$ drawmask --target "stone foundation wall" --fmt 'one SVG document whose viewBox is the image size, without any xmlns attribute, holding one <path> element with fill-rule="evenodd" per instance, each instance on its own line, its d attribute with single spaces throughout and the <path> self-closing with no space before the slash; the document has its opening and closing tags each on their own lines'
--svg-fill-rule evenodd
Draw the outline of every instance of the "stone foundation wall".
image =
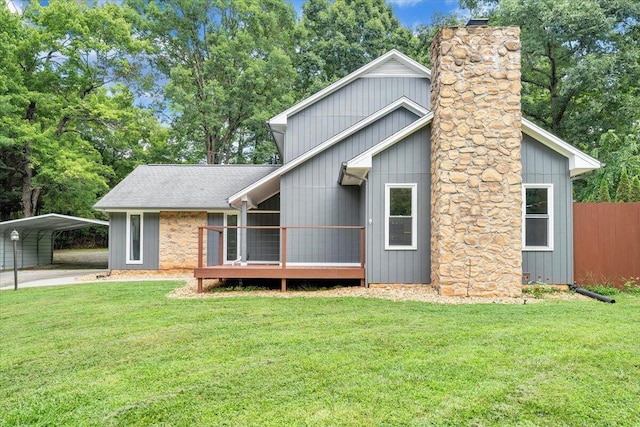
<svg viewBox="0 0 640 427">
<path fill-rule="evenodd" d="M 207 212 L 176 212 L 162 211 L 160 215 L 159 236 L 160 234 L 159 251 L 159 270 L 180 269 L 191 269 L 197 267 L 198 235 L 198 226 L 207 225 Z M 205 249 L 205 258 L 206 260 L 206 246 Z"/>
<path fill-rule="evenodd" d="M 442 295 L 501 296 L 516 296 L 521 294 L 522 261 L 521 246 L 521 84 L 519 27 L 462 27 L 441 29 L 431 45 L 432 65 L 431 101 L 433 110 L 431 167 L 432 171 L 432 255 L 432 283 Z"/>
</svg>

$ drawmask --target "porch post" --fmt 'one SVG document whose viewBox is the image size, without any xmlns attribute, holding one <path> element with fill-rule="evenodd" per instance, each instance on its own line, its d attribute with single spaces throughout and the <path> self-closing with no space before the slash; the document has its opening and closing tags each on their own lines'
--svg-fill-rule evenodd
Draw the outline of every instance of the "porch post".
<svg viewBox="0 0 640 427">
<path fill-rule="evenodd" d="M 247 226 L 247 200 L 243 199 L 241 207 L 241 213 L 240 218 L 239 225 L 244 227 L 239 229 L 240 247 L 241 263 L 247 263 L 247 228 L 243 228 Z"/>
</svg>

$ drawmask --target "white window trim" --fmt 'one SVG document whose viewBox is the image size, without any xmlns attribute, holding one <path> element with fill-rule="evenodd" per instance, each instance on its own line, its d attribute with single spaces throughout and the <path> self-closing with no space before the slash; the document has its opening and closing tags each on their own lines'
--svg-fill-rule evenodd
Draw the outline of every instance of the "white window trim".
<svg viewBox="0 0 640 427">
<path fill-rule="evenodd" d="M 223 264 L 232 264 L 238 261 L 239 257 L 235 260 L 228 260 L 227 253 L 228 253 L 227 238 L 228 233 L 229 229 L 224 228 L 225 232 L 223 234 Z M 239 226 L 240 222 L 240 212 L 236 211 L 225 211 L 223 217 L 223 226 L 226 227 L 229 225 L 227 220 L 228 216 L 237 216 L 238 221 L 237 222 Z M 239 229 L 235 229 L 237 230 L 237 238 L 236 253 L 240 256 L 240 236 Z"/>
<path fill-rule="evenodd" d="M 522 184 L 522 243 L 523 251 L 554 251 L 554 201 L 553 184 Z M 547 189 L 548 217 L 548 246 L 526 246 L 526 189 Z M 528 218 L 546 218 L 546 216 L 536 215 L 531 214 Z"/>
<path fill-rule="evenodd" d="M 125 263 L 131 265 L 139 265 L 143 264 L 144 232 L 144 213 L 141 211 L 128 211 L 126 215 L 126 245 L 125 243 L 126 251 L 126 259 Z M 130 234 L 131 230 L 130 223 L 130 217 L 133 215 L 140 215 L 140 260 L 131 260 L 131 248 L 130 246 L 131 242 Z"/>
<path fill-rule="evenodd" d="M 384 222 L 385 232 L 384 236 L 385 242 L 385 250 L 417 250 L 417 236 L 418 232 L 417 225 L 417 183 L 385 183 L 385 207 Z M 412 244 L 409 246 L 389 245 L 389 229 L 390 207 L 390 190 L 393 188 L 408 188 L 412 190 Z"/>
</svg>

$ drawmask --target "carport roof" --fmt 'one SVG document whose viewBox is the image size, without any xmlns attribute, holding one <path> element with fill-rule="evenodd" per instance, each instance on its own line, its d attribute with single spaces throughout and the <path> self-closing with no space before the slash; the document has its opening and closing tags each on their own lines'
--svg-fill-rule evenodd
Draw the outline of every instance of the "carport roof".
<svg viewBox="0 0 640 427">
<path fill-rule="evenodd" d="M 14 229 L 21 233 L 27 230 L 36 230 L 63 231 L 81 228 L 94 225 L 99 225 L 108 226 L 110 222 L 100 220 L 83 218 L 52 213 L 43 215 L 2 222 L 0 222 L 0 234 L 8 234 Z"/>
</svg>

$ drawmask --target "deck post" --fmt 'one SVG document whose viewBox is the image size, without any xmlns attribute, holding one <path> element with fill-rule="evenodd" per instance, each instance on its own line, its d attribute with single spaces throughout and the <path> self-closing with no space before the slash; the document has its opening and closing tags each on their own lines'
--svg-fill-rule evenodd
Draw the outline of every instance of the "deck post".
<svg viewBox="0 0 640 427">
<path fill-rule="evenodd" d="M 360 265 L 363 270 L 365 267 L 365 229 L 363 226 L 360 230 Z M 365 287 L 365 280 L 364 278 L 360 280 L 360 285 L 361 287 Z"/>
<path fill-rule="evenodd" d="M 287 238 L 286 237 L 287 233 L 287 229 L 286 227 L 282 227 L 281 240 L 281 259 L 282 269 L 286 268 L 286 251 L 287 247 L 286 242 Z"/>
<path fill-rule="evenodd" d="M 203 280 L 202 278 L 198 278 L 197 281 L 197 293 L 202 293 L 203 291 Z"/>
<path fill-rule="evenodd" d="M 224 263 L 224 247 L 223 242 L 224 228 L 222 228 L 220 232 L 218 234 L 218 255 L 219 253 L 218 260 L 218 265 L 223 265 Z"/>
<path fill-rule="evenodd" d="M 203 227 L 199 226 L 198 229 L 198 258 L 197 262 L 198 268 L 202 268 L 203 266 Z"/>
<path fill-rule="evenodd" d="M 282 269 L 284 270 L 286 267 L 286 251 L 287 247 L 286 242 L 286 237 L 287 231 L 286 227 L 282 227 L 281 240 L 281 253 Z M 281 280 L 281 290 L 282 292 L 286 292 L 286 278 L 282 277 Z"/>
</svg>

